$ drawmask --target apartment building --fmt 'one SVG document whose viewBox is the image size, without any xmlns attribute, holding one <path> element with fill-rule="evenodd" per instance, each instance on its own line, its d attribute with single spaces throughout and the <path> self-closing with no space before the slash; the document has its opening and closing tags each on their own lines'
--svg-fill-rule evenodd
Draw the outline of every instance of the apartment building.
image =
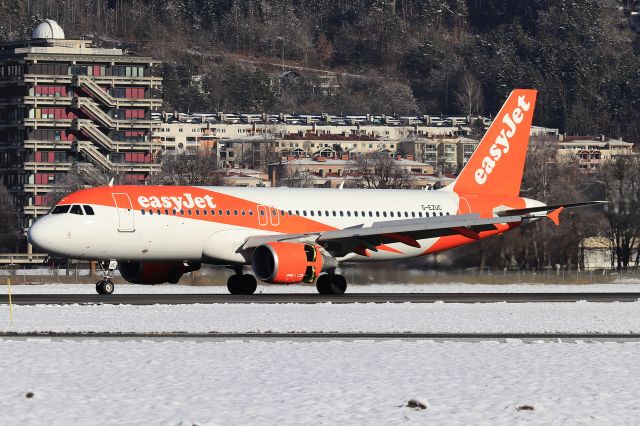
<svg viewBox="0 0 640 426">
<path fill-rule="evenodd" d="M 47 20 L 35 27 L 30 40 L 0 43 L 0 179 L 13 196 L 19 211 L 22 225 L 25 229 L 38 216 L 47 212 L 52 202 L 51 194 L 66 178 L 72 168 L 79 175 L 99 172 L 109 176 L 118 175 L 123 183 L 142 183 L 157 169 L 162 146 L 153 144 L 150 136 L 160 123 L 151 119 L 151 112 L 160 109 L 159 89 L 163 81 L 154 68 L 160 63 L 149 57 L 131 55 L 120 49 L 95 48 L 89 40 L 65 40 L 64 32 L 54 20 Z"/>
<path fill-rule="evenodd" d="M 599 139 L 590 139 L 586 137 L 565 137 L 564 135 L 558 143 L 558 155 L 560 159 L 569 160 L 577 160 L 580 169 L 585 172 L 593 172 L 597 170 L 602 163 L 624 156 L 637 155 L 633 150 L 634 144 L 616 139 L 608 139 L 602 135 Z"/>
</svg>

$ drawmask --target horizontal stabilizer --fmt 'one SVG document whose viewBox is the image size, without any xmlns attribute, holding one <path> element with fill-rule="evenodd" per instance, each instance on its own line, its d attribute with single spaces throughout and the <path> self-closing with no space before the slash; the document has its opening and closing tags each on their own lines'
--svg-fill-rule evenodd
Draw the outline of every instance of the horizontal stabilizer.
<svg viewBox="0 0 640 426">
<path fill-rule="evenodd" d="M 591 202 L 573 203 L 554 205 L 545 206 L 517 209 L 505 210 L 495 213 L 500 217 L 506 216 L 523 215 L 527 215 L 532 213 L 545 212 L 551 212 L 559 209 L 560 208 L 566 209 L 589 206 L 606 204 L 608 201 L 589 201 Z"/>
</svg>

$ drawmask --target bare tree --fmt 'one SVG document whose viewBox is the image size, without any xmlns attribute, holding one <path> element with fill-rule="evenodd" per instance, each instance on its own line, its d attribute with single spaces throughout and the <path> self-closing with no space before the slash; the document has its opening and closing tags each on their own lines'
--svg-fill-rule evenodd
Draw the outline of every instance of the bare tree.
<svg viewBox="0 0 640 426">
<path fill-rule="evenodd" d="M 471 73 L 466 72 L 463 77 L 460 87 L 455 95 L 456 103 L 461 112 L 468 116 L 476 116 L 480 114 L 482 110 L 482 106 L 484 101 L 483 98 L 482 88 L 480 83 Z"/>
<path fill-rule="evenodd" d="M 18 214 L 12 198 L 6 187 L 4 185 L 0 185 L 0 250 L 4 252 L 17 252 L 21 234 L 19 231 Z"/>
<path fill-rule="evenodd" d="M 220 185 L 224 184 L 224 178 L 223 173 L 218 170 L 217 159 L 213 153 L 206 151 L 199 151 L 195 152 L 187 152 L 175 155 L 167 154 L 163 156 L 161 170 L 152 177 L 151 181 L 153 184 L 172 185 L 205 185 L 209 186 Z"/>
<path fill-rule="evenodd" d="M 347 166 L 347 172 L 354 176 L 354 182 L 357 187 L 377 189 L 395 189 L 410 188 L 413 178 L 409 171 L 400 167 L 396 161 L 385 154 L 379 153 L 370 153 L 358 157 Z"/>
<path fill-rule="evenodd" d="M 621 157 L 602 166 L 599 175 L 599 183 L 608 202 L 606 215 L 609 226 L 608 233 L 613 245 L 612 259 L 617 269 L 627 268 L 630 264 L 633 252 L 636 248 L 640 234 L 640 160 L 636 157 Z"/>
</svg>

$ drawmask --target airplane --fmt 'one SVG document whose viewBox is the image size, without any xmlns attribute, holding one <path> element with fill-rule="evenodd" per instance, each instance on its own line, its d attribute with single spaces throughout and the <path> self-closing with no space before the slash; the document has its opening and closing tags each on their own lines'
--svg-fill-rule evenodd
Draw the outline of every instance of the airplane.
<svg viewBox="0 0 640 426">
<path fill-rule="evenodd" d="M 137 284 L 177 283 L 183 274 L 197 270 L 204 264 L 228 266 L 236 272 L 226 282 L 230 294 L 250 295 L 256 291 L 257 279 L 270 284 L 315 283 L 319 294 L 338 295 L 346 292 L 347 280 L 336 271 L 341 263 L 399 260 L 436 253 L 500 234 L 548 216 L 558 226 L 560 214 L 564 209 L 604 203 L 600 201 L 548 206 L 541 202 L 519 196 L 537 90 L 515 89 L 509 96 L 468 162 L 451 185 L 437 190 L 322 189 L 183 186 L 107 186 L 84 189 L 66 196 L 45 216 L 36 221 L 28 230 L 28 240 L 34 246 L 54 256 L 109 263 L 95 287 L 98 294 L 110 294 L 114 291 L 113 274 L 116 268 L 126 281 Z M 255 275 L 242 272 L 248 264 Z"/>
</svg>

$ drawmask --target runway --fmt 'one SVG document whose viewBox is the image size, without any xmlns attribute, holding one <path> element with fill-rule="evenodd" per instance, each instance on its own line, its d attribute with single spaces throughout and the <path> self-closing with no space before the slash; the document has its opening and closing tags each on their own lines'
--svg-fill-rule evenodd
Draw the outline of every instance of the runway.
<svg viewBox="0 0 640 426">
<path fill-rule="evenodd" d="M 401 340 L 405 341 L 418 340 L 473 342 L 485 341 L 506 342 L 516 340 L 528 343 L 541 342 L 635 342 L 640 341 L 640 334 L 636 333 L 486 333 L 326 333 L 318 332 L 310 333 L 306 332 L 276 333 L 267 332 L 241 333 L 193 333 L 175 332 L 171 333 L 137 332 L 27 332 L 6 332 L 0 332 L 0 339 L 11 340 L 41 339 L 64 340 L 110 340 L 115 341 L 138 340 L 152 340 L 156 341 L 177 340 L 200 341 L 224 341 L 229 340 L 252 341 L 318 341 Z"/>
<path fill-rule="evenodd" d="M 47 304 L 58 305 L 81 304 L 147 305 L 206 304 L 311 304 L 327 303 L 338 304 L 363 303 L 433 303 L 437 302 L 452 303 L 495 303 L 576 302 L 580 301 L 597 302 L 637 302 L 640 298 L 640 292 L 584 292 L 582 293 L 356 293 L 337 296 L 326 296 L 315 294 L 260 294 L 243 296 L 222 294 L 116 294 L 109 295 L 87 294 L 17 294 L 12 296 L 12 303 L 18 305 L 40 305 Z M 0 304 L 9 304 L 8 295 L 4 294 L 0 296 Z"/>
</svg>

